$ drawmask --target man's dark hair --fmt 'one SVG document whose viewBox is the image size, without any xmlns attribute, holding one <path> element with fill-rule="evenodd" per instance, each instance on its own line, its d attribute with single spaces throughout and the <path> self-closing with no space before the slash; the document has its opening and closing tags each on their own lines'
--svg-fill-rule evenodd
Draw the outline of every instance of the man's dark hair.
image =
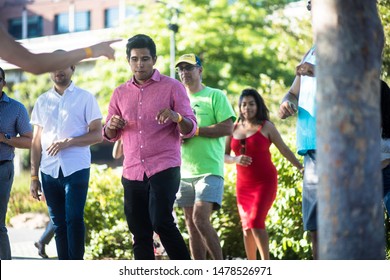
<svg viewBox="0 0 390 280">
<path fill-rule="evenodd" d="M 3 79 L 5 80 L 5 72 L 0 66 L 0 71 Z"/>
<path fill-rule="evenodd" d="M 130 58 L 130 54 L 132 49 L 136 49 L 145 48 L 149 49 L 152 58 L 156 58 L 156 46 L 154 42 L 149 36 L 142 34 L 138 34 L 128 39 L 128 41 L 126 47 L 126 54 L 128 59 Z"/>
</svg>

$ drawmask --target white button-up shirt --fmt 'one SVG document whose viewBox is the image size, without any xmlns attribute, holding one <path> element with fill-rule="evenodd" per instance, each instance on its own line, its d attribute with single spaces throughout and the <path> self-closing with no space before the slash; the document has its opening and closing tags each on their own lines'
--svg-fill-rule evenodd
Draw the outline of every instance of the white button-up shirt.
<svg viewBox="0 0 390 280">
<path fill-rule="evenodd" d="M 57 179 L 59 175 L 59 170 L 61 167 L 64 177 L 68 176 L 77 171 L 90 167 L 91 159 L 91 155 L 89 146 L 72 146 L 60 151 L 56 156 L 49 156 L 46 150 L 54 141 L 84 135 L 89 131 L 89 124 L 93 121 L 99 119 L 103 119 L 95 97 L 90 93 L 75 86 L 73 81 L 70 86 L 67 88 L 62 96 L 55 91 L 54 87 L 45 93 L 40 95 L 33 109 L 31 119 L 31 124 L 42 127 L 41 142 L 42 151 L 40 167 L 40 171 Z"/>
</svg>

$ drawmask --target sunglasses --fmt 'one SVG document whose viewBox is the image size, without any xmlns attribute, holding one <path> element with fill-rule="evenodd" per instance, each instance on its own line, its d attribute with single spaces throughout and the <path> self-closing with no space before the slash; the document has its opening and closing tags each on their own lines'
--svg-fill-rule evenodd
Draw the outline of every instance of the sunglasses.
<svg viewBox="0 0 390 280">
<path fill-rule="evenodd" d="M 308 11 L 311 11 L 311 1 L 309 1 L 311 0 L 307 1 L 307 6 L 306 6 Z"/>
<path fill-rule="evenodd" d="M 194 65 L 185 65 L 187 66 L 178 67 L 176 68 L 176 72 L 184 72 L 184 70 L 188 72 L 192 71 L 198 66 Z"/>
<path fill-rule="evenodd" d="M 243 155 L 246 153 L 246 139 L 241 139 L 240 142 L 241 147 L 240 148 L 240 154 Z"/>
</svg>

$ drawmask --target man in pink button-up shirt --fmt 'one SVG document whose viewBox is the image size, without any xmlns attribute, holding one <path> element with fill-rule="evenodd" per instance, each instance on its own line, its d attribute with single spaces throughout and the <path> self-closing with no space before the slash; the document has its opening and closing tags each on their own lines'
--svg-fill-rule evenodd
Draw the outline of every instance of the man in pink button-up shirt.
<svg viewBox="0 0 390 280">
<path fill-rule="evenodd" d="M 155 42 L 143 33 L 128 39 L 126 54 L 133 76 L 130 80 L 115 89 L 110 101 L 106 124 L 103 129 L 104 137 L 112 142 L 121 138 L 123 142 L 124 157 L 122 183 L 124 187 L 124 195 L 125 213 L 129 228 L 134 237 L 133 247 L 135 259 L 154 259 L 153 240 L 153 231 L 159 235 L 170 259 L 191 259 L 183 239 L 175 224 L 172 214 L 173 206 L 180 183 L 180 167 L 181 163 L 180 144 L 180 134 L 184 137 L 192 137 L 196 131 L 197 123 L 184 87 L 179 81 L 160 74 L 158 70 L 153 68 L 157 59 Z"/>
</svg>

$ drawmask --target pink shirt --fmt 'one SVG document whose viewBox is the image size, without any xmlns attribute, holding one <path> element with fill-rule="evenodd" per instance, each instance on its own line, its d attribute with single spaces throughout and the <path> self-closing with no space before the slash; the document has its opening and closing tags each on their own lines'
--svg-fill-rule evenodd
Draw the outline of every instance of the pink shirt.
<svg viewBox="0 0 390 280">
<path fill-rule="evenodd" d="M 151 79 L 142 85 L 136 84 L 134 77 L 130 80 L 115 89 L 110 101 L 106 124 L 112 115 L 118 115 L 125 119 L 128 123 L 123 130 L 118 131 L 117 136 L 111 139 L 105 138 L 110 141 L 116 141 L 122 137 L 124 154 L 123 171 L 123 177 L 129 180 L 143 181 L 144 173 L 149 177 L 157 173 L 172 167 L 176 167 L 181 165 L 180 141 L 180 133 L 177 123 L 170 121 L 164 124 L 157 124 L 156 115 L 161 109 L 170 108 L 174 111 L 191 120 L 194 125 L 192 131 L 184 137 L 190 137 L 194 135 L 197 125 L 196 119 L 190 105 L 190 102 L 184 87 L 179 81 L 161 74 L 155 69 Z"/>
</svg>

